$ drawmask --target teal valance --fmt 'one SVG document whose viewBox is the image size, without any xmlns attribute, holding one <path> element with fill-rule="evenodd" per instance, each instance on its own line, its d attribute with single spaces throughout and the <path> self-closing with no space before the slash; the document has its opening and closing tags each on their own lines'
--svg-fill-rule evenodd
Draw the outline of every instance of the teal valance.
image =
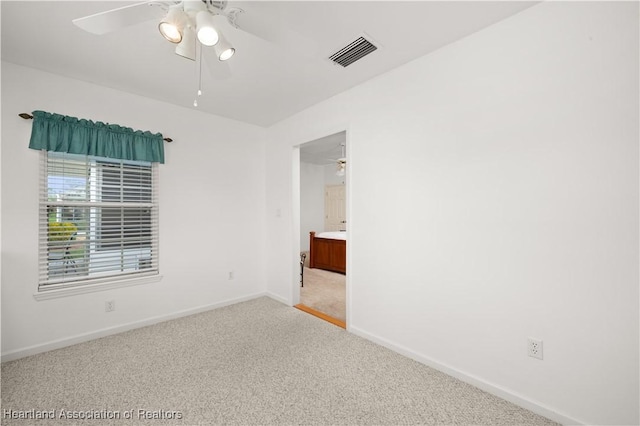
<svg viewBox="0 0 640 426">
<path fill-rule="evenodd" d="M 29 148 L 34 149 L 87 155 L 110 158 L 164 163 L 164 150 L 162 134 L 145 131 L 135 130 L 117 125 L 99 122 L 40 111 L 34 111 L 32 131 Z"/>
</svg>

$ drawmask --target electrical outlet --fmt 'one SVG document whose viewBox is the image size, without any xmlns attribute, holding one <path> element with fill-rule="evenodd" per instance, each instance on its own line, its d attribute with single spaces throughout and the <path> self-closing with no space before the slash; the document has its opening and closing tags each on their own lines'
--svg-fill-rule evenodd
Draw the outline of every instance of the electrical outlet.
<svg viewBox="0 0 640 426">
<path fill-rule="evenodd" d="M 528 356 L 536 358 L 542 360 L 543 358 L 543 342 L 542 340 L 529 337 L 528 340 Z"/>
<path fill-rule="evenodd" d="M 105 312 L 111 312 L 115 310 L 115 302 L 116 301 L 113 300 L 105 302 Z"/>
</svg>

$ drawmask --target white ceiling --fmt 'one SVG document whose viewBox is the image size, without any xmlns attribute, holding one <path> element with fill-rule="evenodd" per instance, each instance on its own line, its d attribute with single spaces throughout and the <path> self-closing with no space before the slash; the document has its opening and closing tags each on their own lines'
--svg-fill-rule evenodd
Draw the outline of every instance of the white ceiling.
<svg viewBox="0 0 640 426">
<path fill-rule="evenodd" d="M 489 2 L 387 1 L 320 1 L 252 1 L 230 1 L 228 6 L 243 8 L 245 18 L 284 28 L 294 36 L 284 44 L 297 45 L 305 39 L 310 47 L 305 56 L 232 27 L 225 30 L 225 36 L 237 49 L 236 55 L 228 62 L 231 73 L 225 77 L 217 68 L 211 72 L 205 67 L 202 79 L 203 96 L 199 100 L 198 110 L 261 126 L 269 126 L 323 100 L 512 15 L 536 3 L 508 1 Z M 174 54 L 174 45 L 164 40 L 157 30 L 158 21 L 164 14 L 159 7 L 150 7 L 150 20 L 101 36 L 88 33 L 71 24 L 73 19 L 131 4 L 137 2 L 53 1 L 1 1 L 1 24 L 2 60 L 43 70 L 183 106 L 192 109 L 198 83 L 196 63 Z M 376 51 L 346 68 L 334 65 L 326 57 L 362 34 L 368 35 L 379 47 Z"/>
</svg>

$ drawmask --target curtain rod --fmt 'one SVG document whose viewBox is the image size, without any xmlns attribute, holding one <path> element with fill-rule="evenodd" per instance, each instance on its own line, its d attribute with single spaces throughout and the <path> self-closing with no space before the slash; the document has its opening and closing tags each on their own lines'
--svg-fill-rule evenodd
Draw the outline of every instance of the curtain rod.
<svg viewBox="0 0 640 426">
<path fill-rule="evenodd" d="M 27 119 L 33 119 L 33 115 L 26 113 L 22 113 L 18 114 L 18 116 L 26 120 Z M 173 142 L 173 139 L 166 137 L 168 138 L 163 138 L 163 140 L 169 143 L 169 142 Z"/>
</svg>

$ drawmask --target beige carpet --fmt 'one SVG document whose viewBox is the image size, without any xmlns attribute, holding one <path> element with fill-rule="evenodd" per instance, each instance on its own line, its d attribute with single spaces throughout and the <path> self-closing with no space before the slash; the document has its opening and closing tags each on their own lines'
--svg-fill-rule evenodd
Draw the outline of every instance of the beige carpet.
<svg viewBox="0 0 640 426">
<path fill-rule="evenodd" d="M 2 425 L 38 425 L 55 426 L 86 425 L 109 426 L 148 425 L 507 425 L 553 425 L 549 420 L 298 310 L 264 297 L 223 308 L 146 327 L 2 364 Z M 34 415 L 45 411 L 54 415 L 52 420 L 13 419 L 11 415 Z"/>
<path fill-rule="evenodd" d="M 300 298 L 300 303 L 344 322 L 346 322 L 346 302 L 345 275 L 331 272 L 319 269 L 311 269 L 305 266 L 304 271 L 304 285 L 301 289 Z"/>
</svg>

